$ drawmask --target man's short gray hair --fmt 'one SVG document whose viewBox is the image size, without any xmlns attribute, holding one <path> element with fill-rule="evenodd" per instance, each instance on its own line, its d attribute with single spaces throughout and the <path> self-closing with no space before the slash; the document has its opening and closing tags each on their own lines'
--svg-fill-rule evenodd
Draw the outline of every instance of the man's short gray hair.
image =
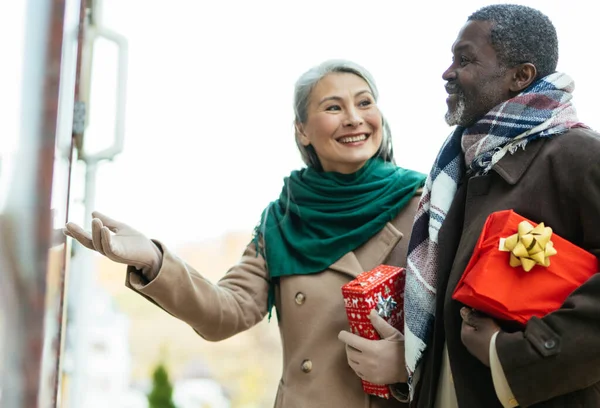
<svg viewBox="0 0 600 408">
<path fill-rule="evenodd" d="M 312 91 L 318 82 L 330 73 L 350 73 L 356 75 L 361 78 L 367 83 L 376 102 L 377 102 L 379 94 L 374 80 L 372 76 L 365 68 L 351 61 L 336 59 L 338 60 L 328 60 L 302 74 L 295 84 L 294 103 L 295 120 L 296 124 L 302 124 L 306 123 L 308 116 L 308 107 Z M 386 161 L 393 162 L 393 153 L 390 129 L 385 119 L 382 114 L 383 121 L 382 126 L 382 143 L 375 156 L 380 157 Z M 307 166 L 321 170 L 321 165 L 314 149 L 311 145 L 307 146 L 303 146 L 297 136 L 296 143 L 301 154 L 303 161 Z"/>
<path fill-rule="evenodd" d="M 530 63 L 536 66 L 538 78 L 544 77 L 556 71 L 558 59 L 558 43 L 557 34 L 554 26 L 548 17 L 539 11 L 530 7 L 513 4 L 499 4 L 483 7 L 468 17 L 468 21 L 488 21 L 492 23 L 490 42 L 497 54 L 500 65 L 504 68 L 511 68 L 523 63 Z"/>
</svg>

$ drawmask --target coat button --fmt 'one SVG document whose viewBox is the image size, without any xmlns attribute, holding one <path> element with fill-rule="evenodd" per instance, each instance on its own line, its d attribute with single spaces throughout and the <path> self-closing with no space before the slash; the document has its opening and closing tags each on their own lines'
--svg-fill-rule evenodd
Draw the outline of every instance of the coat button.
<svg viewBox="0 0 600 408">
<path fill-rule="evenodd" d="M 304 373 L 308 373 L 312 371 L 312 361 L 307 359 L 308 360 L 304 360 L 301 365 L 301 369 Z"/>
<path fill-rule="evenodd" d="M 302 292 L 298 292 L 295 296 L 295 301 L 298 305 L 302 305 L 305 301 L 306 297 Z"/>
<path fill-rule="evenodd" d="M 551 340 L 547 340 L 544 344 L 544 347 L 549 350 L 554 349 L 556 345 L 556 341 L 552 339 L 549 339 Z"/>
</svg>

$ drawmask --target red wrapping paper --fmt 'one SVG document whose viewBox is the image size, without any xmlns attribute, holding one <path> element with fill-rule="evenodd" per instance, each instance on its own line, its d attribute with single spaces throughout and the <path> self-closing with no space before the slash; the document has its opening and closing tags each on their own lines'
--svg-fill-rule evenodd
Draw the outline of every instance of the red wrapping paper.
<svg viewBox="0 0 600 408">
<path fill-rule="evenodd" d="M 380 315 L 391 325 L 403 333 L 404 325 L 403 305 L 404 297 L 405 268 L 384 265 L 380 265 L 372 270 L 362 273 L 355 279 L 341 287 L 351 332 L 364 338 L 375 340 L 379 340 L 380 336 L 371 324 L 368 316 L 372 309 L 378 309 Z M 363 388 L 366 393 L 387 399 L 391 396 L 390 386 L 384 385 L 377 385 L 361 379 Z"/>
<path fill-rule="evenodd" d="M 498 319 L 519 322 L 523 327 L 532 316 L 542 317 L 553 311 L 558 310 L 569 295 L 598 271 L 598 259 L 592 254 L 553 233 L 551 239 L 558 254 L 549 258 L 551 264 L 547 267 L 536 265 L 529 272 L 525 272 L 521 266 L 513 267 L 509 265 L 510 252 L 499 251 L 499 241 L 516 233 L 520 222 L 525 220 L 535 227 L 537 224 L 510 210 L 492 213 L 487 219 L 472 256 L 453 294 L 453 299 Z"/>
</svg>

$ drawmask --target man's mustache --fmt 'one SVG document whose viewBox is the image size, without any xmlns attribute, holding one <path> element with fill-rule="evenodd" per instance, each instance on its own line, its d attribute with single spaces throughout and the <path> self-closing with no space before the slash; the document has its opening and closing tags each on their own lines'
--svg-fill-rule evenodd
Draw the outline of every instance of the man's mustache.
<svg viewBox="0 0 600 408">
<path fill-rule="evenodd" d="M 461 93 L 462 95 L 462 90 L 458 84 L 454 82 L 447 82 L 445 85 L 446 92 L 449 94 L 454 94 Z"/>
</svg>

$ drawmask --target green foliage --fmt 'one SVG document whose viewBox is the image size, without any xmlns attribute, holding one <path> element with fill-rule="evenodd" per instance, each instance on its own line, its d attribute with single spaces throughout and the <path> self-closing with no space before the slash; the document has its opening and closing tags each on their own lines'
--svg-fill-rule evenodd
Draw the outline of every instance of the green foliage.
<svg viewBox="0 0 600 408">
<path fill-rule="evenodd" d="M 159 363 L 156 367 L 153 374 L 153 388 L 151 392 L 148 396 L 149 408 L 176 408 L 176 407 L 172 399 L 173 388 L 169 378 L 168 371 L 163 363 Z"/>
</svg>

